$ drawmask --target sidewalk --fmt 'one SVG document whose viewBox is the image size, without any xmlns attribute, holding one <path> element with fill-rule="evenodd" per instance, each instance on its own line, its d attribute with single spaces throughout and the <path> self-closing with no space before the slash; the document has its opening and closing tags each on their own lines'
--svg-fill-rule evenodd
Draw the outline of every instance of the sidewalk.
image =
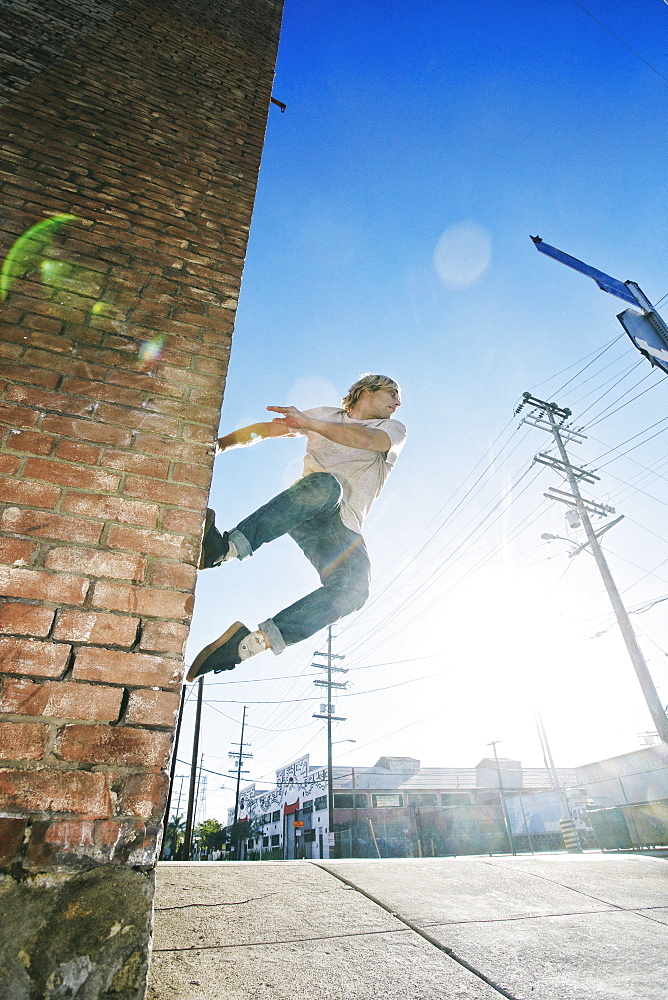
<svg viewBox="0 0 668 1000">
<path fill-rule="evenodd" d="M 148 1000 L 285 1000 L 324 994 L 338 1000 L 550 1000 L 668 1000 L 668 861 L 640 856 L 591 854 L 581 855 L 551 854 L 532 856 L 338 861 L 161 863 L 158 867 L 154 950 Z"/>
</svg>

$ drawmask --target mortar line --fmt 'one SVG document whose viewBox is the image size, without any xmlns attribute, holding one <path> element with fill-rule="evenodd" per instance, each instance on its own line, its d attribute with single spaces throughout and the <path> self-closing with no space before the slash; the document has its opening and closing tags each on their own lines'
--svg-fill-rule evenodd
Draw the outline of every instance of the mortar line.
<svg viewBox="0 0 668 1000">
<path fill-rule="evenodd" d="M 507 1000 L 522 1000 L 506 990 L 448 947 L 414 923 L 391 908 L 384 902 L 335 871 L 333 871 L 325 865 L 312 860 L 313 865 L 323 870 L 358 892 L 393 916 L 408 928 L 451 959 L 471 973 Z"/>
</svg>

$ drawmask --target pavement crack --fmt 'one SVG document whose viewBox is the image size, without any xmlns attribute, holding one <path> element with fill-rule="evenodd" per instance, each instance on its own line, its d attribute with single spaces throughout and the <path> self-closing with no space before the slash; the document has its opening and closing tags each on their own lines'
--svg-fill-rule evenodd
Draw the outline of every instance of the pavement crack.
<svg viewBox="0 0 668 1000">
<path fill-rule="evenodd" d="M 310 862 L 316 867 L 320 868 L 346 885 L 354 889 L 388 913 L 426 941 L 486 984 L 507 1000 L 522 1000 L 517 996 L 509 992 L 447 946 L 443 944 L 418 925 L 391 908 L 381 900 L 322 863 Z"/>
<path fill-rule="evenodd" d="M 243 905 L 250 902 L 267 898 L 279 893 L 275 892 L 265 894 L 259 897 L 252 897 L 248 899 L 236 901 L 220 901 L 211 903 L 209 902 L 181 904 L 172 906 L 155 907 L 155 912 L 160 912 L 183 909 L 193 907 L 208 907 L 231 906 Z"/>
<path fill-rule="evenodd" d="M 300 937 L 255 941 L 237 942 L 225 944 L 207 945 L 193 945 L 185 947 L 171 947 L 153 948 L 153 952 L 171 952 L 220 950 L 230 948 L 236 949 L 244 947 L 269 946 L 282 945 L 282 944 L 323 942 L 332 940 L 380 935 L 407 933 L 408 927 L 395 928 L 350 932 L 339 934 L 321 935 L 309 937 Z"/>
<path fill-rule="evenodd" d="M 563 883 L 556 879 L 552 879 L 546 876 L 521 868 L 517 868 L 512 865 L 504 865 L 488 861 L 484 861 L 487 865 L 505 870 L 511 870 L 520 874 L 525 874 L 530 876 L 560 887 L 589 899 L 618 910 L 623 910 L 626 908 L 619 904 L 606 900 L 577 888 Z"/>
</svg>

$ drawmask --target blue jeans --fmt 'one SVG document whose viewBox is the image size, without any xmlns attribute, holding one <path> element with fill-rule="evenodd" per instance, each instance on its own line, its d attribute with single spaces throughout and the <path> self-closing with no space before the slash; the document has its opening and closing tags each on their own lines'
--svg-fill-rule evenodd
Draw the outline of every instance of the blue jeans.
<svg viewBox="0 0 668 1000">
<path fill-rule="evenodd" d="M 363 606 L 369 596 L 370 563 L 363 537 L 344 525 L 340 516 L 342 491 L 338 479 L 327 473 L 314 473 L 300 480 L 242 521 L 229 535 L 241 560 L 247 558 L 263 544 L 287 533 L 293 538 L 319 573 L 322 586 L 259 625 L 269 639 L 273 652 L 278 654 L 288 646 L 301 641 Z"/>
</svg>

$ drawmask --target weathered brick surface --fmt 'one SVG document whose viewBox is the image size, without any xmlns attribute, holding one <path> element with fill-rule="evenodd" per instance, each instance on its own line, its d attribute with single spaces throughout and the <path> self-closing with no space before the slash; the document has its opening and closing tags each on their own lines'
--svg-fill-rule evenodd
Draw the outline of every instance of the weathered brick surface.
<svg viewBox="0 0 668 1000">
<path fill-rule="evenodd" d="M 106 764 L 118 766 L 139 766 L 159 769 L 165 766 L 170 747 L 170 734 L 165 732 L 144 730 L 136 728 L 73 724 L 64 727 L 59 734 L 54 749 L 54 754 L 63 761 L 91 764 Z"/>
<path fill-rule="evenodd" d="M 0 605 L 0 633 L 5 634 L 40 637 L 48 636 L 55 614 L 54 610 L 38 605 L 6 601 Z"/>
<path fill-rule="evenodd" d="M 8 638 L 0 638 L 0 668 L 1 672 L 44 677 L 60 677 L 64 672 L 69 661 L 71 647 L 67 644 L 62 644 L 30 639 Z"/>
<path fill-rule="evenodd" d="M 179 706 L 179 693 L 155 690 L 141 689 L 132 691 L 129 698 L 125 719 L 127 725 L 146 725 L 166 727 L 170 729 L 174 726 Z"/>
<path fill-rule="evenodd" d="M 87 719 L 93 721 L 114 721 L 118 719 L 122 700 L 122 690 L 116 687 L 76 683 L 63 681 L 59 682 L 47 681 L 39 684 L 29 680 L 14 680 L 7 678 L 0 682 L 0 713 L 13 713 L 20 716 L 38 716 L 67 719 Z"/>
<path fill-rule="evenodd" d="M 31 227 L 60 213 L 77 216 L 47 236 L 26 266 L 11 271 L 8 292 L 0 301 L 0 590 L 6 602 L 0 608 L 0 752 L 11 765 L 0 771 L 0 865 L 22 864 L 27 872 L 101 864 L 150 865 L 155 859 L 188 628 L 192 611 L 197 558 L 213 463 L 213 452 L 271 91 L 282 0 L 58 0 L 56 5 L 0 0 L 0 199 L 0 251 L 3 255 Z"/>
<path fill-rule="evenodd" d="M 182 661 L 143 653 L 117 651 L 100 647 L 82 646 L 76 654 L 73 676 L 76 679 L 124 685 L 175 687 L 180 684 L 183 670 Z"/>
<path fill-rule="evenodd" d="M 42 724 L 10 721 L 6 722 L 0 721 L 0 758 L 6 761 L 13 760 L 38 760 L 43 757 L 49 732 L 48 726 Z"/>
</svg>

